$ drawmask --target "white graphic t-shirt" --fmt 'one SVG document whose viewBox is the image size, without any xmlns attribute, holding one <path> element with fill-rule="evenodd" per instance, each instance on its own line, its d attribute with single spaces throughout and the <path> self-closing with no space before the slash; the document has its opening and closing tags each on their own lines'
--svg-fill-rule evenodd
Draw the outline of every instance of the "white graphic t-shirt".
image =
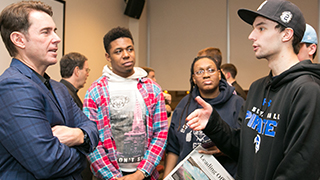
<svg viewBox="0 0 320 180">
<path fill-rule="evenodd" d="M 136 168 L 143 158 L 145 152 L 146 134 L 146 106 L 143 98 L 137 88 L 137 84 L 138 82 L 137 78 L 144 75 L 144 71 L 140 71 L 135 68 L 135 73 L 131 76 L 127 78 L 123 78 L 115 74 L 106 66 L 104 69 L 104 75 L 109 77 L 110 108 L 110 121 L 112 134 L 116 144 L 117 148 L 117 160 L 119 164 L 121 170 L 125 172 L 131 172 L 136 171 Z"/>
</svg>

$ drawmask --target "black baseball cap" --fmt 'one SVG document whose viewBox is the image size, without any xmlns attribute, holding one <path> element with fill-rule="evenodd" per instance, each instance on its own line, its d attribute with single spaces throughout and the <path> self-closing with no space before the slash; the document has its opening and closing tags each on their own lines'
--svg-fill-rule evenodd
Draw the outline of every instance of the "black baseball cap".
<svg viewBox="0 0 320 180">
<path fill-rule="evenodd" d="M 305 20 L 301 11 L 297 6 L 290 2 L 285 0 L 266 0 L 261 4 L 257 10 L 258 11 L 254 11 L 246 9 L 239 9 L 238 12 L 239 17 L 244 21 L 251 25 L 252 25 L 254 21 L 257 16 L 261 16 L 276 22 L 286 27 L 291 28 L 294 30 L 294 34 L 301 40 L 304 34 L 305 29 L 306 25 Z"/>
</svg>

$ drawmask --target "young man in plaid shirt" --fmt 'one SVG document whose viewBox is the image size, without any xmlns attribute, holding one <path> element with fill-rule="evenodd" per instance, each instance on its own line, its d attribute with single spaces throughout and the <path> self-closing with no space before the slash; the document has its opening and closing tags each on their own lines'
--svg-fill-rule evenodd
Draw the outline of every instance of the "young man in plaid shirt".
<svg viewBox="0 0 320 180">
<path fill-rule="evenodd" d="M 91 85 L 86 94 L 84 101 L 84 106 L 83 111 L 91 120 L 96 122 L 99 131 L 100 139 L 98 146 L 89 156 L 91 167 L 96 179 L 157 179 L 159 174 L 155 168 L 159 163 L 164 152 L 167 135 L 167 119 L 164 98 L 160 86 L 148 78 L 143 78 L 148 74 L 142 69 L 135 66 L 135 54 L 132 35 L 129 30 L 125 28 L 117 27 L 109 31 L 104 38 L 104 45 L 106 52 L 105 57 L 111 64 L 110 68 L 107 64 L 103 70 L 103 75 Z"/>
</svg>

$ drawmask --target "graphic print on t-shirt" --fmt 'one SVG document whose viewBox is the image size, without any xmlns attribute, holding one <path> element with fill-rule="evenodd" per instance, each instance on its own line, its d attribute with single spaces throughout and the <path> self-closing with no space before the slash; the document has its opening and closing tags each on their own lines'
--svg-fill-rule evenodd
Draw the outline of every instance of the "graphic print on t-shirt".
<svg viewBox="0 0 320 180">
<path fill-rule="evenodd" d="M 144 150 L 146 139 L 145 114 L 145 106 L 142 105 L 141 106 L 134 93 L 128 93 L 133 96 L 119 95 L 111 96 L 111 105 L 110 109 L 111 117 L 110 121 L 112 134 L 116 143 L 117 149 L 117 159 L 119 163 L 136 163 L 141 161 L 144 155 Z"/>
</svg>

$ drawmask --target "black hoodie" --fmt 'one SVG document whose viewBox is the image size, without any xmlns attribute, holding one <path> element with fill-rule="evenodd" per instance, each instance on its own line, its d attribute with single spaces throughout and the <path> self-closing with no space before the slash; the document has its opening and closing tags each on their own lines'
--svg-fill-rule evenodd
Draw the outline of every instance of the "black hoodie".
<svg viewBox="0 0 320 180">
<path fill-rule="evenodd" d="M 311 61 L 307 60 L 298 63 L 278 76 L 272 77 L 271 72 L 268 76 L 255 81 L 250 87 L 245 107 L 239 115 L 239 120 L 243 122 L 240 130 L 231 129 L 228 125 L 223 122 L 216 111 L 213 111 L 207 126 L 203 131 L 206 135 L 212 139 L 222 151 L 235 159 L 238 159 L 238 173 L 236 179 L 255 180 L 284 179 L 305 179 L 309 180 L 316 179 L 318 180 L 320 176 L 320 133 L 320 101 L 320 64 L 311 64 Z"/>
</svg>

